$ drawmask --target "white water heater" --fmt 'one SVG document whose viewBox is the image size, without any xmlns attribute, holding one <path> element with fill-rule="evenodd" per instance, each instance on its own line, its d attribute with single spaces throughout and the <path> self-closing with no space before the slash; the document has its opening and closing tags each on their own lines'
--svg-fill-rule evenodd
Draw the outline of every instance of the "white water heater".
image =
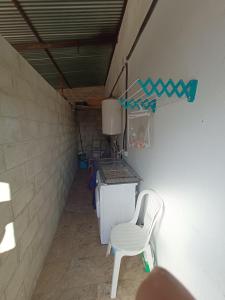
<svg viewBox="0 0 225 300">
<path fill-rule="evenodd" d="M 102 103 L 102 130 L 103 134 L 110 135 L 117 135 L 121 133 L 122 131 L 122 110 L 121 106 L 117 100 L 112 98 L 101 101 L 103 102 Z"/>
</svg>

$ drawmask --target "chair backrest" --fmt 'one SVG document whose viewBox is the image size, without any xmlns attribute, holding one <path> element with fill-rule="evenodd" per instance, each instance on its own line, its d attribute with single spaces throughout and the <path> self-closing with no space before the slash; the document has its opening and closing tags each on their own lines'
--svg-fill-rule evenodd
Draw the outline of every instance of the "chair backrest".
<svg viewBox="0 0 225 300">
<path fill-rule="evenodd" d="M 163 208 L 164 204 L 162 199 L 161 198 L 154 190 L 150 189 L 151 190 L 145 190 L 141 192 L 140 193 L 137 200 L 136 208 L 134 216 L 131 222 L 131 223 L 136 224 L 138 220 L 140 213 L 140 211 L 143 201 L 145 205 L 143 221 L 143 229 L 147 231 L 148 233 L 148 239 L 147 243 L 149 242 L 151 235 L 160 216 L 163 210 Z"/>
</svg>

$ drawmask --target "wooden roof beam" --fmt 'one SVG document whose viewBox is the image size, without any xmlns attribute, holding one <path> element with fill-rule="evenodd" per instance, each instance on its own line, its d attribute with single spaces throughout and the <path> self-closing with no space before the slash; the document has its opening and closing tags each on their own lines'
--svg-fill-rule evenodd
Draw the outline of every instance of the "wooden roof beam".
<svg viewBox="0 0 225 300">
<path fill-rule="evenodd" d="M 114 44 L 116 40 L 116 36 L 114 35 L 109 35 L 105 36 L 100 36 L 95 38 L 89 39 L 84 39 L 64 40 L 45 42 L 41 41 L 37 42 L 26 42 L 13 44 L 13 47 L 18 51 L 38 50 L 42 49 L 46 50 L 60 48 L 73 47 L 77 47 L 85 45 L 99 45 L 110 44 Z"/>
</svg>

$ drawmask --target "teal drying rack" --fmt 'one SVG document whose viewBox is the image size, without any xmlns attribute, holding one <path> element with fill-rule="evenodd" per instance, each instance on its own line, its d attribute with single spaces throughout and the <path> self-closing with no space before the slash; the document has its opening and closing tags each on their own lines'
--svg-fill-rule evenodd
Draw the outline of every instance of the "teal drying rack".
<svg viewBox="0 0 225 300">
<path fill-rule="evenodd" d="M 124 109 L 135 109 L 140 110 L 151 109 L 154 113 L 156 110 L 156 104 L 160 100 L 155 98 L 157 97 L 161 98 L 164 94 L 168 97 L 176 96 L 179 98 L 186 97 L 188 102 L 194 102 L 196 96 L 198 81 L 199 80 L 193 79 L 185 83 L 183 79 L 176 82 L 170 79 L 165 82 L 160 78 L 155 82 L 149 77 L 145 82 L 140 79 L 135 80 L 122 95 L 118 99 L 118 101 Z M 127 98 L 123 97 L 130 89 L 137 85 L 138 83 L 138 87 L 137 91 Z M 155 97 L 151 100 L 150 97 Z"/>
<path fill-rule="evenodd" d="M 153 96 L 154 94 L 159 97 L 161 97 L 165 93 L 168 97 L 172 97 L 175 93 L 176 96 L 180 98 L 184 96 L 186 96 L 188 102 L 193 102 L 195 99 L 197 89 L 198 81 L 199 80 L 193 79 L 186 83 L 182 80 L 175 82 L 171 79 L 170 79 L 166 82 L 165 82 L 160 78 L 155 82 L 150 78 L 148 78 L 144 83 L 141 79 L 137 80 L 137 82 L 141 87 L 145 93 L 147 97 Z"/>
</svg>

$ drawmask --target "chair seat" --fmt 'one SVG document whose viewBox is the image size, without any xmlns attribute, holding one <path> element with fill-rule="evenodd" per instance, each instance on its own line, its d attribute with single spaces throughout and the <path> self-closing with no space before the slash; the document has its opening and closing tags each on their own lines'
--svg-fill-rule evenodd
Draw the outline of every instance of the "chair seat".
<svg viewBox="0 0 225 300">
<path fill-rule="evenodd" d="M 138 226 L 134 224 L 128 223 L 124 223 L 116 226 L 112 229 L 111 234 L 110 240 L 113 248 L 117 250 L 136 251 L 142 251 L 146 243 L 146 239 L 148 238 L 148 234 L 145 230 Z"/>
</svg>

